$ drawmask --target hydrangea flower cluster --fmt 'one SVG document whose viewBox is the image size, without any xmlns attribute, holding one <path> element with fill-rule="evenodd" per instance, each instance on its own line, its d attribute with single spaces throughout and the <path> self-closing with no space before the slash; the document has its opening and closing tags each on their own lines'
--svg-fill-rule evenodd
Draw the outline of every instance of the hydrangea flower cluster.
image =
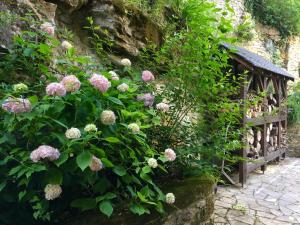
<svg viewBox="0 0 300 225">
<path fill-rule="evenodd" d="M 71 128 L 67 130 L 66 130 L 65 134 L 66 138 L 71 139 L 77 139 L 81 137 L 81 133 L 79 129 L 77 128 L 73 128 L 73 127 Z"/>
<path fill-rule="evenodd" d="M 61 195 L 62 191 L 62 187 L 61 189 L 60 185 L 54 184 L 47 184 L 45 188 L 44 189 L 45 195 L 45 199 L 48 200 L 53 200 L 57 198 Z"/>
<path fill-rule="evenodd" d="M 54 25 L 48 22 L 43 22 L 45 23 L 41 24 L 40 29 L 45 32 L 51 36 L 54 36 L 55 33 L 55 29 Z"/>
<path fill-rule="evenodd" d="M 111 79 L 114 80 L 119 80 L 119 77 L 117 73 L 113 71 L 109 71 L 110 76 L 111 74 Z"/>
<path fill-rule="evenodd" d="M 13 98 L 9 97 L 7 100 L 6 99 L 2 105 L 2 109 L 8 112 L 15 113 L 13 114 L 18 114 L 28 112 L 32 111 L 31 110 L 31 104 L 29 100 L 28 99 L 18 98 Z"/>
<path fill-rule="evenodd" d="M 169 148 L 167 150 L 166 148 L 164 153 L 165 157 L 169 160 L 167 161 L 174 161 L 176 158 L 176 154 L 173 149 Z"/>
<path fill-rule="evenodd" d="M 155 78 L 151 71 L 146 70 L 142 72 L 142 80 L 145 82 L 147 82 L 155 80 Z"/>
<path fill-rule="evenodd" d="M 69 42 L 65 40 L 61 43 L 61 45 L 64 50 L 68 50 L 74 47 L 73 46 L 70 42 Z"/>
<path fill-rule="evenodd" d="M 174 204 L 175 202 L 175 195 L 172 193 L 167 193 L 165 197 L 166 197 L 166 203 L 169 204 Z"/>
<path fill-rule="evenodd" d="M 52 96 L 65 96 L 66 94 L 66 89 L 64 85 L 60 83 L 54 82 L 49 84 L 48 84 L 46 88 L 46 91 L 47 95 Z"/>
<path fill-rule="evenodd" d="M 126 92 L 129 88 L 129 86 L 125 83 L 123 83 L 119 85 L 118 84 L 117 89 L 121 92 Z"/>
<path fill-rule="evenodd" d="M 132 123 L 128 125 L 128 127 L 132 132 L 132 133 L 136 134 L 140 132 L 140 128 L 138 124 L 134 123 Z"/>
<path fill-rule="evenodd" d="M 121 60 L 121 64 L 126 67 L 130 67 L 131 66 L 131 62 L 128 58 L 124 58 Z"/>
<path fill-rule="evenodd" d="M 87 124 L 84 129 L 84 131 L 89 133 L 93 132 L 97 132 L 98 129 L 95 124 Z"/>
<path fill-rule="evenodd" d="M 158 103 L 156 106 L 156 110 L 157 109 L 163 112 L 168 112 L 169 110 L 169 105 L 165 103 L 161 102 L 162 103 Z"/>
<path fill-rule="evenodd" d="M 64 77 L 61 82 L 61 84 L 63 84 L 67 92 L 74 92 L 79 90 L 81 85 L 81 83 L 77 77 L 73 75 L 69 75 L 69 76 Z"/>
<path fill-rule="evenodd" d="M 27 85 L 23 83 L 21 83 L 13 85 L 13 90 L 16 92 L 23 92 L 28 90 L 28 86 Z"/>
<path fill-rule="evenodd" d="M 31 152 L 30 157 L 31 160 L 36 163 L 43 159 L 47 159 L 51 161 L 57 160 L 60 156 L 60 152 L 58 151 L 59 150 L 50 146 L 44 145 L 42 145 L 38 147 L 38 148 Z"/>
<path fill-rule="evenodd" d="M 115 124 L 116 120 L 116 117 L 113 111 L 109 110 L 104 110 L 101 114 L 101 122 L 105 125 L 111 125 Z"/>
<path fill-rule="evenodd" d="M 138 96 L 137 99 L 139 101 L 144 101 L 144 106 L 149 107 L 151 107 L 153 105 L 154 101 L 154 96 L 150 93 L 146 93 L 146 94 Z"/>
<path fill-rule="evenodd" d="M 149 158 L 147 161 L 148 165 L 152 168 L 157 168 L 158 164 L 156 159 L 154 158 Z"/>
<path fill-rule="evenodd" d="M 107 78 L 102 75 L 94 73 L 90 79 L 89 80 L 90 83 L 102 93 L 106 92 L 111 85 L 111 84 L 108 80 Z"/>
<path fill-rule="evenodd" d="M 102 161 L 98 158 L 94 156 L 92 156 L 91 165 L 90 163 L 89 168 L 92 170 L 90 171 L 95 171 L 95 172 L 99 171 L 104 168 Z"/>
</svg>

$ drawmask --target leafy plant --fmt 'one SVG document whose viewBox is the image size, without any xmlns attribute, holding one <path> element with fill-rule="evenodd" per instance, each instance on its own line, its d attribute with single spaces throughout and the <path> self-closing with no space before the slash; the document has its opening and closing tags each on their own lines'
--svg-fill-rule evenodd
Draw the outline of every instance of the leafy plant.
<svg viewBox="0 0 300 225">
<path fill-rule="evenodd" d="M 186 28 L 169 36 L 156 58 L 157 64 L 161 65 L 165 73 L 159 88 L 158 97 L 171 105 L 170 112 L 162 117 L 162 125 L 152 129 L 152 145 L 162 148 L 169 146 L 179 149 L 179 158 L 177 162 L 179 173 L 200 173 L 208 171 L 219 177 L 219 161 L 224 158 L 232 162 L 238 161 L 234 154 L 235 150 L 241 147 L 239 139 L 241 132 L 239 128 L 240 116 L 240 102 L 234 100 L 239 86 L 239 79 L 230 72 L 228 62 L 228 53 L 220 48 L 220 43 L 231 41 L 228 34 L 233 30 L 231 23 L 220 10 L 215 8 L 213 4 L 202 1 L 187 1 L 183 7 L 182 16 L 186 24 Z M 162 137 L 163 142 L 159 141 Z"/>
<path fill-rule="evenodd" d="M 235 32 L 238 38 L 243 41 L 243 40 L 248 41 L 252 40 L 254 36 L 254 34 L 253 30 L 255 26 L 255 25 L 251 18 L 251 15 L 247 14 L 244 14 L 242 18 L 242 22 L 239 24 L 238 24 Z"/>
</svg>

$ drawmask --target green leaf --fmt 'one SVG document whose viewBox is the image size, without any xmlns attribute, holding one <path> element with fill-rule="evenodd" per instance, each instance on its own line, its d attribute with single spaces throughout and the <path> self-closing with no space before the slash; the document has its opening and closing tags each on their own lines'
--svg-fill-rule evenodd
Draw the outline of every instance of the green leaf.
<svg viewBox="0 0 300 225">
<path fill-rule="evenodd" d="M 109 100 L 114 103 L 118 105 L 124 106 L 123 102 L 121 101 L 117 98 L 109 96 L 108 99 Z"/>
<path fill-rule="evenodd" d="M 92 157 L 92 154 L 88 152 L 84 151 L 86 152 L 83 152 L 79 155 L 77 156 L 76 161 L 77 164 L 81 169 L 83 171 L 90 165 Z"/>
<path fill-rule="evenodd" d="M 63 163 L 67 161 L 69 157 L 68 153 L 64 152 L 60 155 L 59 159 L 55 160 L 54 162 L 58 167 L 62 165 Z"/>
<path fill-rule="evenodd" d="M 131 211 L 135 214 L 142 215 L 146 213 L 149 214 L 150 212 L 149 210 L 145 208 L 141 205 L 137 204 L 133 204 L 130 208 Z"/>
<path fill-rule="evenodd" d="M 151 172 L 151 168 L 148 166 L 144 166 L 142 169 L 143 173 L 147 174 L 147 173 Z"/>
<path fill-rule="evenodd" d="M 0 192 L 4 189 L 7 183 L 8 182 L 4 181 L 0 183 Z"/>
<path fill-rule="evenodd" d="M 27 193 L 25 189 L 24 191 L 19 192 L 18 196 L 19 200 L 20 202 L 26 194 Z"/>
<path fill-rule="evenodd" d="M 93 198 L 80 198 L 82 199 L 77 199 L 71 202 L 71 207 L 78 208 L 82 210 L 82 211 L 89 210 L 95 208 L 97 204 L 95 199 Z"/>
<path fill-rule="evenodd" d="M 114 137 L 108 137 L 103 139 L 106 141 L 112 143 L 119 143 L 120 141 L 118 138 Z"/>
<path fill-rule="evenodd" d="M 24 48 L 23 55 L 27 57 L 31 55 L 33 53 L 33 49 L 27 48 L 25 50 Z"/>
<path fill-rule="evenodd" d="M 119 166 L 115 166 L 113 169 L 113 172 L 120 176 L 124 176 L 126 173 L 126 171 L 124 167 Z"/>
<path fill-rule="evenodd" d="M 102 163 L 106 166 L 104 167 L 108 167 L 109 168 L 114 166 L 112 162 L 106 158 L 101 158 Z"/>
<path fill-rule="evenodd" d="M 96 202 L 99 202 L 103 200 L 109 200 L 117 197 L 117 195 L 111 192 L 110 192 L 106 193 L 106 194 L 102 196 L 98 196 L 96 199 Z"/>
<path fill-rule="evenodd" d="M 113 207 L 110 201 L 102 201 L 99 206 L 99 208 L 101 212 L 109 217 L 112 215 L 113 211 Z"/>
</svg>

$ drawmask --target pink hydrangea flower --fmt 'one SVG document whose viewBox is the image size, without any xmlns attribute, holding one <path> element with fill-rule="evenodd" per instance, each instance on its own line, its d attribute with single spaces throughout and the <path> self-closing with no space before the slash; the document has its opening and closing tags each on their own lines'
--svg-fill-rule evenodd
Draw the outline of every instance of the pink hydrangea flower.
<svg viewBox="0 0 300 225">
<path fill-rule="evenodd" d="M 151 107 L 153 105 L 154 101 L 154 96 L 150 93 L 146 93 L 146 94 L 138 96 L 137 99 L 139 101 L 144 101 L 144 106 L 149 107 Z"/>
<path fill-rule="evenodd" d="M 98 74 L 94 73 L 90 79 L 89 80 L 90 83 L 102 93 L 106 92 L 111 85 L 111 84 L 106 77 L 103 76 Z"/>
<path fill-rule="evenodd" d="M 81 85 L 81 83 L 76 76 L 72 75 L 70 75 L 65 77 L 64 77 L 61 82 L 64 86 L 67 92 L 73 92 L 78 91 Z"/>
<path fill-rule="evenodd" d="M 162 102 L 156 105 L 156 109 L 157 109 L 164 112 L 168 112 L 169 110 L 169 105 L 165 103 Z"/>
<path fill-rule="evenodd" d="M 46 90 L 47 95 L 52 96 L 65 96 L 66 94 L 66 89 L 64 85 L 60 83 L 54 82 L 47 85 Z"/>
<path fill-rule="evenodd" d="M 176 154 L 173 149 L 168 148 L 167 150 L 166 148 L 164 153 L 165 157 L 169 160 L 167 161 L 174 161 L 176 158 Z"/>
<path fill-rule="evenodd" d="M 45 32 L 49 34 L 50 36 L 54 36 L 55 30 L 55 29 L 54 25 L 48 22 L 44 22 L 46 23 L 41 24 L 40 29 Z"/>
<path fill-rule="evenodd" d="M 28 99 L 18 98 L 13 98 L 9 97 L 2 105 L 2 108 L 3 110 L 17 114 L 28 112 L 32 111 L 31 110 L 31 104 L 29 100 Z"/>
<path fill-rule="evenodd" d="M 43 159 L 47 159 L 51 161 L 57 160 L 60 156 L 60 152 L 56 149 L 50 146 L 44 145 L 42 145 L 38 147 L 38 148 L 31 152 L 30 157 L 30 158 L 33 162 L 37 162 Z"/>
<path fill-rule="evenodd" d="M 146 70 L 142 72 L 142 80 L 145 82 L 153 81 L 155 78 L 151 71 Z"/>
</svg>

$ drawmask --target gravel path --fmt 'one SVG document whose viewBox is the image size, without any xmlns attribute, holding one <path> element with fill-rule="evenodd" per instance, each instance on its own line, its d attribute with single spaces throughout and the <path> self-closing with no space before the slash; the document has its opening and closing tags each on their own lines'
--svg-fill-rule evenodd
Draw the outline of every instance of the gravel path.
<svg viewBox="0 0 300 225">
<path fill-rule="evenodd" d="M 215 224 L 218 225 L 248 225 L 300 225 L 300 158 L 287 158 L 276 165 L 268 165 L 265 175 L 257 172 L 250 175 L 244 188 L 239 188 L 231 186 L 218 188 L 215 205 Z"/>
</svg>

